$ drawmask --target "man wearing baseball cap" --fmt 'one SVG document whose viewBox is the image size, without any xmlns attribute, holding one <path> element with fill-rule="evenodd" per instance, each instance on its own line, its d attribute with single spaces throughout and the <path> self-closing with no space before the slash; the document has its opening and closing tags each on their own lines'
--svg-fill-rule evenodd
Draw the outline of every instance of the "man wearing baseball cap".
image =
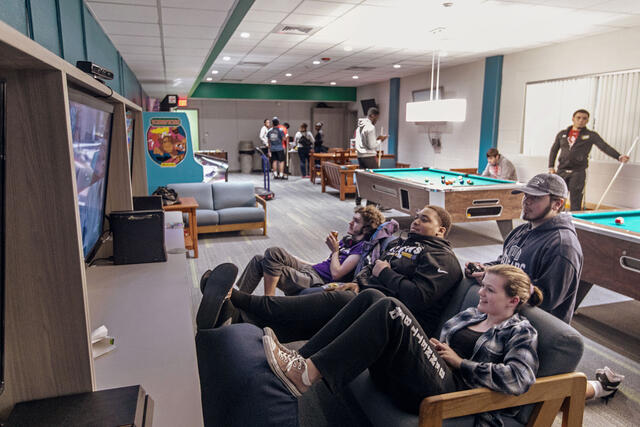
<svg viewBox="0 0 640 427">
<path fill-rule="evenodd" d="M 522 217 L 527 223 L 515 228 L 505 239 L 502 255 L 495 261 L 484 264 L 474 263 L 466 263 L 465 275 L 482 280 L 484 266 L 498 264 L 510 264 L 523 269 L 530 277 L 535 285 L 543 291 L 544 299 L 540 307 L 569 324 L 573 314 L 583 259 L 582 251 L 570 215 L 563 212 L 568 192 L 566 183 L 560 176 L 553 174 L 537 174 L 524 186 L 512 191 L 513 194 L 524 193 L 522 204 Z"/>
</svg>

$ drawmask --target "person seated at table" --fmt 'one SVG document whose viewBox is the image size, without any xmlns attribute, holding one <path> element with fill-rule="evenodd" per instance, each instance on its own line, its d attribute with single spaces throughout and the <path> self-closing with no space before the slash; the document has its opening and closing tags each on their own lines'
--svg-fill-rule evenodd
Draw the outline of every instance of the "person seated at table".
<svg viewBox="0 0 640 427">
<path fill-rule="evenodd" d="M 500 154 L 496 148 L 490 148 L 486 154 L 488 163 L 482 174 L 482 176 L 505 180 L 517 181 L 517 176 L 515 167 L 507 158 Z"/>
<path fill-rule="evenodd" d="M 534 284 L 543 291 L 544 299 L 541 308 L 564 321 L 570 323 L 574 310 L 583 260 L 582 250 L 570 215 L 562 212 L 569 192 L 563 179 L 553 174 L 539 174 L 530 179 L 526 186 L 515 189 L 511 193 L 525 193 L 522 202 L 522 218 L 526 223 L 513 229 L 506 238 L 503 245 L 503 253 L 494 261 L 484 264 L 471 262 L 466 264 L 465 274 L 481 280 L 485 266 L 496 264 L 508 264 L 520 267 L 530 276 Z"/>
<path fill-rule="evenodd" d="M 536 306 L 542 301 L 542 293 L 521 269 L 507 265 L 496 265 L 487 269 L 480 288 L 478 305 L 460 312 L 444 324 L 439 339 L 431 338 L 422 321 L 401 301 L 373 289 L 364 290 L 322 328 L 297 352 L 282 345 L 273 331 L 266 327 L 263 342 L 268 363 L 275 374 L 295 397 L 300 396 L 322 378 L 332 391 L 340 390 L 368 368 L 372 379 L 402 409 L 417 413 L 420 403 L 425 397 L 478 387 L 486 387 L 495 391 L 516 395 L 526 392 L 535 381 L 539 363 L 537 352 L 537 332 L 527 319 L 517 312 L 525 305 Z M 500 412 L 478 414 L 480 425 L 501 425 Z"/>
<path fill-rule="evenodd" d="M 207 278 L 203 277 L 203 298 L 198 311 L 197 322 L 198 329 L 207 329 L 231 323 L 251 323 L 259 327 L 270 326 L 288 341 L 308 339 L 323 326 L 350 301 L 354 298 L 359 290 L 376 289 L 403 302 L 421 321 L 429 333 L 435 328 L 440 314 L 449 301 L 456 286 L 462 279 L 461 267 L 449 243 L 445 238 L 451 226 L 451 215 L 441 207 L 428 205 L 418 212 L 410 228 L 408 236 L 391 241 L 378 258 L 375 253 L 367 256 L 365 265 L 355 277 L 354 282 L 343 284 L 334 289 L 307 295 L 276 297 L 255 295 L 232 289 L 233 279 L 222 274 L 211 273 Z"/>
</svg>

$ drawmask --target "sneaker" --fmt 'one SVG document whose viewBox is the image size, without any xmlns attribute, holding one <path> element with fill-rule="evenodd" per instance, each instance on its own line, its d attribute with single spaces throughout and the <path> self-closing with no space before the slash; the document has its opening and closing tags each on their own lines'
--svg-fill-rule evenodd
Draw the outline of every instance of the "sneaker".
<svg viewBox="0 0 640 427">
<path fill-rule="evenodd" d="M 237 267 L 233 264 L 229 263 L 224 263 L 217 266 L 213 271 L 205 273 L 201 279 L 201 288 L 203 295 L 196 317 L 196 325 L 199 330 L 205 329 L 209 329 L 215 325 L 221 309 L 222 305 L 235 281 L 238 271 Z"/>
<path fill-rule="evenodd" d="M 273 341 L 275 343 L 279 350 L 284 352 L 288 354 L 293 357 L 297 357 L 300 356 L 298 352 L 296 350 L 288 348 L 281 343 L 279 341 L 273 330 L 269 327 L 264 327 L 263 330 L 265 336 L 269 336 Z"/>
<path fill-rule="evenodd" d="M 307 365 L 305 360 L 301 355 L 294 356 L 280 349 L 274 340 L 268 335 L 264 335 L 262 339 L 267 360 L 271 369 L 274 373 L 283 383 L 292 395 L 297 398 L 301 396 L 311 385 L 308 376 Z"/>
</svg>

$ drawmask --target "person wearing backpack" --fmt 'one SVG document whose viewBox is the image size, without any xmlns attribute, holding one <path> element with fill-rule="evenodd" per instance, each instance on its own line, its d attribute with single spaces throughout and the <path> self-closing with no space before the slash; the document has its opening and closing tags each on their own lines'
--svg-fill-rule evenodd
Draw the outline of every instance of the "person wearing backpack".
<svg viewBox="0 0 640 427">
<path fill-rule="evenodd" d="M 297 149 L 300 160 L 300 168 L 302 177 L 307 177 L 309 169 L 308 165 L 310 154 L 311 147 L 315 142 L 313 135 L 308 129 L 307 123 L 302 123 L 299 129 L 294 138 L 294 142 Z"/>
<path fill-rule="evenodd" d="M 274 179 L 283 179 L 284 175 L 285 153 L 283 143 L 285 136 L 284 132 L 279 127 L 279 121 L 277 117 L 274 117 L 272 121 L 273 127 L 267 132 L 267 139 L 269 143 L 269 150 L 272 163 L 272 168 L 274 175 Z"/>
</svg>

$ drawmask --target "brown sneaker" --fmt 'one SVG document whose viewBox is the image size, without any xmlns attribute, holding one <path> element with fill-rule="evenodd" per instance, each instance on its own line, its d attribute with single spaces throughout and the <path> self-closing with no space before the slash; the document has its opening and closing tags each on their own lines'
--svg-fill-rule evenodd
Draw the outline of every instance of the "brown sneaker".
<svg viewBox="0 0 640 427">
<path fill-rule="evenodd" d="M 292 357 L 296 357 L 300 355 L 299 354 L 296 350 L 292 349 L 290 349 L 281 343 L 279 341 L 273 330 L 269 327 L 264 327 L 263 330 L 265 336 L 269 336 L 273 341 L 275 343 L 279 350 L 284 352 L 288 354 Z"/>
<path fill-rule="evenodd" d="M 311 385 L 309 380 L 306 362 L 304 358 L 300 355 L 294 356 L 280 349 L 273 339 L 268 335 L 264 335 L 262 339 L 268 363 L 273 372 L 284 384 L 294 397 L 299 397 L 308 390 Z"/>
</svg>

